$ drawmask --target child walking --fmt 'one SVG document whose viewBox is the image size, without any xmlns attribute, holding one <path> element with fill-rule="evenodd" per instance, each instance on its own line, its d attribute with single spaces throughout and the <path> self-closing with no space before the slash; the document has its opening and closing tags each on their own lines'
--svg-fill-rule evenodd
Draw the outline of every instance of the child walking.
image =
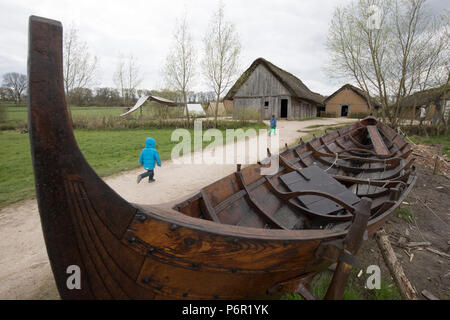
<svg viewBox="0 0 450 320">
<path fill-rule="evenodd" d="M 144 166 L 144 169 L 148 171 L 137 176 L 137 184 L 146 177 L 149 177 L 148 183 L 155 181 L 154 177 L 154 173 L 155 163 L 156 162 L 158 166 L 161 166 L 161 162 L 160 157 L 158 152 L 155 148 L 156 143 L 155 139 L 150 137 L 146 139 L 146 147 L 142 151 L 139 157 L 139 164 Z"/>
<path fill-rule="evenodd" d="M 275 115 L 276 114 L 273 114 L 271 119 L 270 120 L 270 126 L 271 128 L 269 132 L 269 136 L 271 135 L 272 131 L 273 131 L 276 136 L 276 129 L 277 119 Z"/>
</svg>

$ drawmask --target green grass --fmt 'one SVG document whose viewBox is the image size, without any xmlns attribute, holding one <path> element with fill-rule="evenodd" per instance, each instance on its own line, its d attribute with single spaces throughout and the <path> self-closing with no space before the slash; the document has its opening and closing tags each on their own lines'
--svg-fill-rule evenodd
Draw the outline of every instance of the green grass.
<svg viewBox="0 0 450 320">
<path fill-rule="evenodd" d="M 157 148 L 163 161 L 170 158 L 172 148 L 178 143 L 170 141 L 173 129 L 153 129 L 101 130 L 75 130 L 75 135 L 81 150 L 90 164 L 100 176 L 107 176 L 121 171 L 133 169 L 138 167 L 138 157 L 145 143 L 145 138 L 151 136 L 157 140 Z M 1 131 L 0 136 L 0 208 L 18 201 L 33 197 L 35 193 L 34 186 L 34 177 L 32 167 L 28 134 L 22 134 L 17 131 Z M 257 130 L 266 127 L 263 123 L 252 123 L 242 129 L 253 128 Z M 203 142 L 204 147 L 211 142 Z"/>
<path fill-rule="evenodd" d="M 425 144 L 430 145 L 441 145 L 443 149 L 442 150 L 443 154 L 450 158 L 450 136 L 441 135 L 439 136 L 432 136 L 428 137 L 416 136 L 409 137 L 415 143 Z"/>
<path fill-rule="evenodd" d="M 412 214 L 407 208 L 398 208 L 397 210 L 396 208 L 395 214 L 396 216 L 401 218 L 408 222 L 413 223 Z"/>
<path fill-rule="evenodd" d="M 359 271 L 358 269 L 353 269 L 351 273 L 344 292 L 343 300 L 400 300 L 401 298 L 398 290 L 394 284 L 390 281 L 382 279 L 380 289 L 376 289 L 370 290 L 364 287 L 366 279 L 363 275 L 361 278 L 356 277 Z M 330 271 L 324 271 L 316 276 L 311 283 L 312 290 L 318 299 L 323 299 L 329 286 L 332 275 Z M 298 293 L 285 293 L 280 298 L 284 300 L 304 300 Z"/>
</svg>

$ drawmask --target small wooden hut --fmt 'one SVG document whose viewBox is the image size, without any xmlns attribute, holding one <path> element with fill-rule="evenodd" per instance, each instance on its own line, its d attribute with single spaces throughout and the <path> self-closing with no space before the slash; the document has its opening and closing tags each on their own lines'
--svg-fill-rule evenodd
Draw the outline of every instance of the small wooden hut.
<svg viewBox="0 0 450 320">
<path fill-rule="evenodd" d="M 328 116 L 333 115 L 337 117 L 345 117 L 352 116 L 357 117 L 362 115 L 366 116 L 382 107 L 381 104 L 373 98 L 369 96 L 367 92 L 350 84 L 346 84 L 324 100 L 325 107 L 325 111 Z"/>
</svg>

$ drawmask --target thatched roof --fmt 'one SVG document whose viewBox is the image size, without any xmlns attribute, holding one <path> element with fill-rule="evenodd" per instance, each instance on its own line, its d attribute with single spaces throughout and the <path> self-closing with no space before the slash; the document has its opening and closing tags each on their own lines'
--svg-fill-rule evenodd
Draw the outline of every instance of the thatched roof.
<svg viewBox="0 0 450 320">
<path fill-rule="evenodd" d="M 237 92 L 256 68 L 258 66 L 261 64 L 269 70 L 282 84 L 293 96 L 302 99 L 310 101 L 317 104 L 321 105 L 323 100 L 323 96 L 308 89 L 304 83 L 299 79 L 292 74 L 276 66 L 263 58 L 257 58 L 252 64 L 241 76 L 236 82 L 226 95 L 224 99 L 232 99 Z"/>
<path fill-rule="evenodd" d="M 367 102 L 369 103 L 367 97 L 367 92 L 361 89 L 350 84 L 345 84 L 339 89 L 331 95 L 324 99 L 324 104 L 325 104 L 331 99 L 343 90 L 347 89 L 351 90 L 361 97 Z M 370 97 L 370 101 L 372 106 L 376 108 L 380 108 L 382 105 L 376 100 L 372 97 Z"/>
<path fill-rule="evenodd" d="M 415 107 L 432 104 L 444 98 L 444 96 L 447 92 L 447 99 L 450 99 L 449 94 L 450 84 L 442 86 L 421 91 L 419 91 L 404 98 L 400 102 L 400 107 Z"/>
</svg>

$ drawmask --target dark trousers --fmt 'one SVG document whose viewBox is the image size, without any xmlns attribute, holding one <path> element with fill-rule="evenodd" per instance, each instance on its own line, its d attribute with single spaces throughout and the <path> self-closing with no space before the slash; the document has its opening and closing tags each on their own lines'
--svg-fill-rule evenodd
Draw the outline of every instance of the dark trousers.
<svg viewBox="0 0 450 320">
<path fill-rule="evenodd" d="M 154 170 L 147 170 L 147 172 L 140 174 L 141 179 L 144 179 L 145 177 L 149 177 L 149 181 L 153 180 L 154 176 Z"/>
</svg>

